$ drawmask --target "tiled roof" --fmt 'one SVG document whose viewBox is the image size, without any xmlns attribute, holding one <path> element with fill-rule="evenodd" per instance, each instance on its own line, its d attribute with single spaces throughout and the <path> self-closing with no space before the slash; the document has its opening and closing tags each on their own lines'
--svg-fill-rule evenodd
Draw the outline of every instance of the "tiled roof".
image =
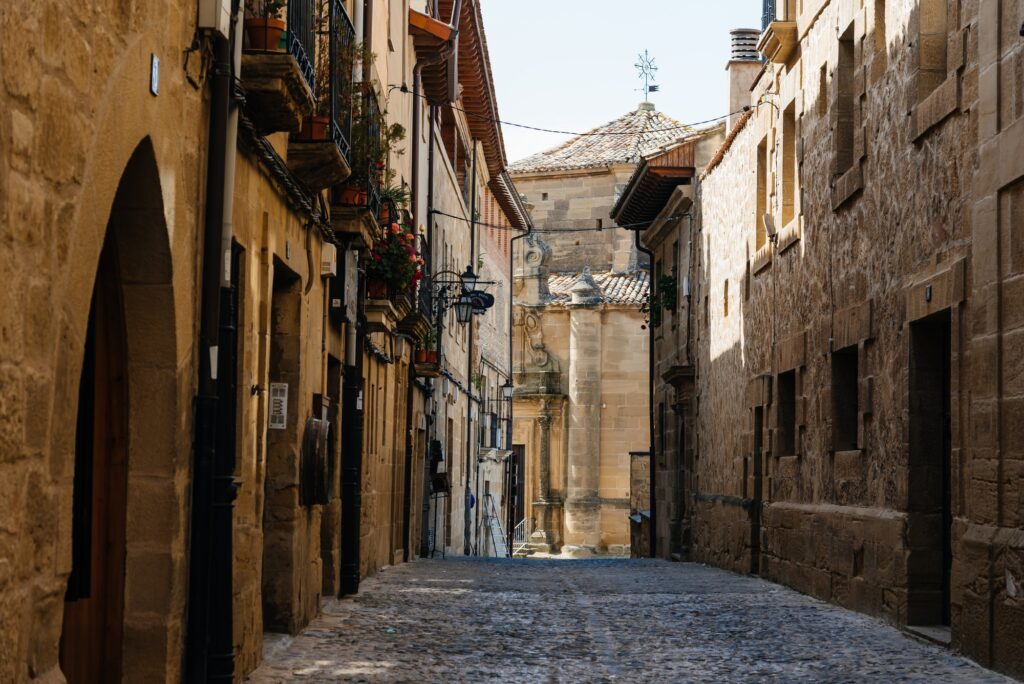
<svg viewBox="0 0 1024 684">
<path fill-rule="evenodd" d="M 576 137 L 554 148 L 528 157 L 513 163 L 508 168 L 509 173 L 530 173 L 548 171 L 580 169 L 638 162 L 641 157 L 657 150 L 661 147 L 693 134 L 694 129 L 654 110 L 650 103 L 642 103 L 637 109 L 615 120 Z"/>
<path fill-rule="evenodd" d="M 605 304 L 640 305 L 647 294 L 649 287 L 649 277 L 647 271 L 639 271 L 631 273 L 614 273 L 606 271 L 591 274 L 601 290 Z M 571 299 L 571 289 L 581 277 L 579 272 L 549 274 L 548 285 L 552 303 L 569 303 Z"/>
<path fill-rule="evenodd" d="M 724 141 L 707 165 L 701 175 L 701 180 L 705 179 L 721 162 L 728 151 L 731 147 L 734 140 L 747 123 L 754 113 L 754 109 L 748 109 L 735 123 Z"/>
</svg>

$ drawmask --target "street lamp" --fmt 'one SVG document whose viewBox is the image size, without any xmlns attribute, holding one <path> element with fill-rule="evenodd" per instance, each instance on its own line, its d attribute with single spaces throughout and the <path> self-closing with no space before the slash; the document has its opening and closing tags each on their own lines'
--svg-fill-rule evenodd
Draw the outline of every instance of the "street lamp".
<svg viewBox="0 0 1024 684">
<path fill-rule="evenodd" d="M 467 265 L 466 270 L 461 274 L 461 278 L 465 292 L 471 292 L 475 291 L 479 279 L 472 269 L 471 265 Z"/>
<path fill-rule="evenodd" d="M 501 388 L 502 390 L 503 400 L 509 401 L 513 398 L 513 394 L 514 388 L 511 378 L 508 378 Z"/>
<path fill-rule="evenodd" d="M 465 324 L 470 322 L 473 312 L 473 304 L 472 297 L 467 294 L 462 294 L 454 305 L 455 313 L 457 322 L 461 324 Z"/>
</svg>

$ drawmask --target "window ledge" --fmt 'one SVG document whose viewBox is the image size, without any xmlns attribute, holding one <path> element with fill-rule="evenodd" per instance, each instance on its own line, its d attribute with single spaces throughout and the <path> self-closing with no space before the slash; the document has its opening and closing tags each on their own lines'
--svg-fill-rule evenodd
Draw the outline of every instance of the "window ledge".
<svg viewBox="0 0 1024 684">
<path fill-rule="evenodd" d="M 799 42 L 796 21 L 772 21 L 763 33 L 757 46 L 758 51 L 772 63 L 785 64 Z"/>
<path fill-rule="evenodd" d="M 852 167 L 836 180 L 832 187 L 832 199 L 833 211 L 837 211 L 859 191 L 863 189 L 863 174 L 860 162 L 855 162 Z"/>
<path fill-rule="evenodd" d="M 753 273 L 757 274 L 765 270 L 772 263 L 772 247 L 770 242 L 765 242 L 767 243 L 757 250 L 754 256 L 751 267 Z"/>
<path fill-rule="evenodd" d="M 950 115 L 957 111 L 959 107 L 958 86 L 958 72 L 952 72 L 943 82 L 915 107 L 914 116 L 914 141 L 916 142 Z"/>
<path fill-rule="evenodd" d="M 800 241 L 802 234 L 802 216 L 797 216 L 790 221 L 779 233 L 778 238 L 778 250 L 780 253 Z"/>
</svg>

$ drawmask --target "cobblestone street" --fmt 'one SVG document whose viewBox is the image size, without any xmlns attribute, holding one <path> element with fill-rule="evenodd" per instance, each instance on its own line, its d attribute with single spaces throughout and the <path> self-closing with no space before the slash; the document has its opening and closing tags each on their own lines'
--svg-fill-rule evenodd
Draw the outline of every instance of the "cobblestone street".
<svg viewBox="0 0 1024 684">
<path fill-rule="evenodd" d="M 250 677 L 252 682 L 311 681 L 569 681 L 882 682 L 1010 682 L 939 647 L 919 642 L 870 617 L 840 609 L 771 583 L 698 565 L 625 559 L 573 561 L 553 560 L 496 561 L 480 560 L 419 561 L 388 569 L 362 584 L 361 593 L 353 599 L 326 601 L 323 614 L 295 639 L 268 641 L 265 663 Z"/>
</svg>

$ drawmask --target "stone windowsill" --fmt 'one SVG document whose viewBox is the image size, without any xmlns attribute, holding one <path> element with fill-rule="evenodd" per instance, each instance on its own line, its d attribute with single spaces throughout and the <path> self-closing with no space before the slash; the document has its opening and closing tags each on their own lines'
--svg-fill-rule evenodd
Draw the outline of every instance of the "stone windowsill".
<svg viewBox="0 0 1024 684">
<path fill-rule="evenodd" d="M 863 176 L 861 164 L 856 161 L 834 184 L 832 188 L 832 201 L 833 211 L 837 211 L 858 192 L 863 189 Z"/>
<path fill-rule="evenodd" d="M 780 253 L 786 250 L 800 240 L 802 235 L 802 216 L 796 216 L 788 222 L 778 234 L 778 250 Z"/>
<path fill-rule="evenodd" d="M 958 76 L 955 72 L 947 76 L 944 82 L 940 85 L 915 107 L 914 116 L 914 141 L 918 142 L 924 135 L 959 109 L 958 92 Z"/>
<path fill-rule="evenodd" d="M 771 242 L 766 242 L 763 246 L 756 251 L 751 266 L 752 274 L 757 274 L 765 270 L 771 264 L 773 253 Z"/>
<path fill-rule="evenodd" d="M 799 42 L 796 21 L 772 21 L 762 34 L 756 49 L 772 63 L 785 64 Z"/>
</svg>

